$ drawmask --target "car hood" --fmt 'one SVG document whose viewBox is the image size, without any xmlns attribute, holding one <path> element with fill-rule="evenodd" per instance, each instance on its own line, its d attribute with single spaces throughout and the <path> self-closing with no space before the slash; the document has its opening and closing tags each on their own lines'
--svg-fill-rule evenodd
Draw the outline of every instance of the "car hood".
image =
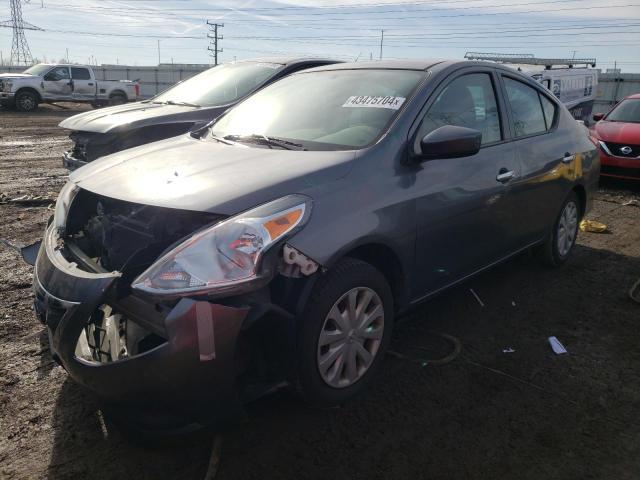
<svg viewBox="0 0 640 480">
<path fill-rule="evenodd" d="M 177 115 L 200 111 L 200 108 L 178 105 L 156 104 L 148 102 L 135 102 L 86 112 L 70 117 L 62 121 L 58 126 L 71 130 L 104 133 L 125 129 L 140 127 L 161 122 L 163 118 L 170 118 Z"/>
<path fill-rule="evenodd" d="M 34 78 L 33 75 L 28 74 L 14 73 L 0 73 L 0 79 L 24 78 Z"/>
<path fill-rule="evenodd" d="M 273 199 L 292 193 L 300 193 L 313 196 L 313 191 L 347 175 L 356 154 L 352 151 L 297 151 L 222 144 L 212 140 L 198 140 L 188 134 L 181 136 L 130 149 L 104 157 L 77 170 L 69 178 L 80 187 L 100 195 L 136 203 L 178 209 L 210 212 L 227 215 L 232 215 Z"/>
<path fill-rule="evenodd" d="M 597 136 L 600 140 L 616 143 L 626 143 L 634 145 L 640 145 L 640 123 L 610 122 L 605 120 L 597 123 L 594 128 Z"/>
</svg>

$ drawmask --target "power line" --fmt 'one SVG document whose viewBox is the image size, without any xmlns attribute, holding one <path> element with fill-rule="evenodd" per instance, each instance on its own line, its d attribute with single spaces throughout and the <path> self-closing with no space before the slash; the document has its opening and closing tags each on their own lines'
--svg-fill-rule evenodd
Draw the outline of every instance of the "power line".
<svg viewBox="0 0 640 480">
<path fill-rule="evenodd" d="M 528 13 L 546 13 L 551 12 L 578 11 L 584 11 L 598 9 L 608 9 L 634 7 L 640 6 L 640 4 L 624 4 L 622 5 L 614 5 L 570 7 L 566 8 L 554 9 L 524 10 L 517 11 L 499 12 L 468 13 L 464 14 L 430 15 L 424 17 L 416 15 L 392 17 L 387 17 L 388 19 L 399 20 L 412 20 L 424 18 L 430 19 L 439 18 L 451 18 L 468 17 L 508 15 L 520 15 Z M 324 18 L 323 21 L 354 21 L 350 18 Z M 317 22 L 317 19 L 293 19 L 292 22 Z M 250 23 L 263 22 L 266 20 L 254 20 L 246 19 L 242 23 Z M 379 22 L 381 19 L 373 19 Z"/>
</svg>

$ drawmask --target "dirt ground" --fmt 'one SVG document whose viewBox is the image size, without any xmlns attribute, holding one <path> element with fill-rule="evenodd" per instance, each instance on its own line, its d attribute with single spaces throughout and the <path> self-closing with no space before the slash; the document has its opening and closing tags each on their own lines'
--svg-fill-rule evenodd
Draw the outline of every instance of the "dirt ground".
<svg viewBox="0 0 640 480">
<path fill-rule="evenodd" d="M 218 479 L 312 478 L 323 479 L 614 479 L 640 479 L 640 307 L 627 297 L 628 288 L 640 277 L 640 186 L 629 183 L 605 182 L 589 218 L 607 223 L 610 234 L 581 233 L 573 258 L 560 270 L 546 270 L 527 253 L 427 303 L 397 328 L 392 348 L 396 355 L 387 356 L 380 376 L 370 391 L 340 409 L 325 411 L 310 409 L 289 393 L 282 392 L 249 405 L 249 421 L 223 434 Z M 212 438 L 202 437 L 154 447 L 134 443 L 105 421 L 93 397 L 76 385 L 49 357 L 46 334 L 31 310 L 32 270 L 11 250 L 0 245 L 0 479 L 95 478 L 204 479 L 211 452 Z M 0 110 L 0 200 L 28 194 L 54 197 L 66 178 L 60 155 L 71 144 L 57 124 L 62 118 L 86 107 L 76 106 L 70 111 L 45 106 L 32 115 Z M 29 206 L 0 203 L 0 235 L 20 245 L 37 241 L 51 212 L 46 206 Z M 462 342 L 462 353 L 452 362 L 438 367 L 422 360 L 446 354 L 450 346 L 432 331 L 454 335 Z M 570 353 L 555 356 L 546 340 L 555 334 Z M 470 292 L 470 287 L 480 296 L 483 308 Z"/>
</svg>

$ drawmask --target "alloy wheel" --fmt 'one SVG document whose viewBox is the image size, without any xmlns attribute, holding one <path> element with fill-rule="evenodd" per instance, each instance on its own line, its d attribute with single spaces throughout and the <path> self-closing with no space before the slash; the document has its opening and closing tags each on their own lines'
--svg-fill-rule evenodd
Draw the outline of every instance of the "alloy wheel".
<svg viewBox="0 0 640 480">
<path fill-rule="evenodd" d="M 26 111 L 31 110 L 35 107 L 33 98 L 27 95 L 23 95 L 20 100 L 20 105 L 22 109 Z"/>
<path fill-rule="evenodd" d="M 576 238 L 578 223 L 578 209 L 576 203 L 570 200 L 565 206 L 561 214 L 558 222 L 557 243 L 558 252 L 562 258 L 568 254 L 574 243 Z"/>
<path fill-rule="evenodd" d="M 328 385 L 335 388 L 346 388 L 357 382 L 370 368 L 380 347 L 384 332 L 384 306 L 378 294 L 372 289 L 365 287 L 358 287 L 350 290 L 341 296 L 334 304 L 325 318 L 319 337 L 317 351 L 317 366 L 322 379 Z"/>
</svg>

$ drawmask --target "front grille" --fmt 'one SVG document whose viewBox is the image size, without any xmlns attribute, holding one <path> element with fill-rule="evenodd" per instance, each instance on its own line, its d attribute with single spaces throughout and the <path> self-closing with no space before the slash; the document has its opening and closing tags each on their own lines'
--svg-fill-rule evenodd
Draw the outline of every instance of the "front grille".
<svg viewBox="0 0 640 480">
<path fill-rule="evenodd" d="M 70 133 L 70 138 L 74 143 L 71 153 L 75 159 L 85 162 L 89 162 L 101 157 L 120 150 L 117 145 L 117 138 L 114 134 L 78 131 Z"/>
<path fill-rule="evenodd" d="M 633 158 L 640 157 L 640 145 L 636 145 L 620 143 L 607 142 L 603 142 L 606 146 L 611 154 L 620 157 L 629 158 Z"/>
</svg>

